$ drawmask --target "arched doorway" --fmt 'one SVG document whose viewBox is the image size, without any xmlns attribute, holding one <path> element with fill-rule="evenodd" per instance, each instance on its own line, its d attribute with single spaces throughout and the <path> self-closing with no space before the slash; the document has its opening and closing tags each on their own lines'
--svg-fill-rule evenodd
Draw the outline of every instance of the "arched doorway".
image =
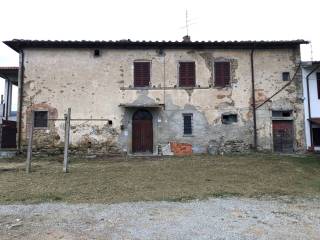
<svg viewBox="0 0 320 240">
<path fill-rule="evenodd" d="M 153 124 L 152 119 L 153 119 L 152 115 L 149 111 L 145 110 L 137 110 L 134 114 L 132 120 L 132 151 L 133 153 L 142 152 L 148 152 L 152 153 L 153 151 Z"/>
</svg>

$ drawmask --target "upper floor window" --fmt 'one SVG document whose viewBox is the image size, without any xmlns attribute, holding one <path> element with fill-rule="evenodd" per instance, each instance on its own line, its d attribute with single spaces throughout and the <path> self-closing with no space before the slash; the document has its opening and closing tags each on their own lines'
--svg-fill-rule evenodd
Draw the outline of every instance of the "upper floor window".
<svg viewBox="0 0 320 240">
<path fill-rule="evenodd" d="M 99 57 L 100 55 L 100 50 L 99 49 L 95 49 L 94 52 L 94 57 Z"/>
<path fill-rule="evenodd" d="M 35 111 L 34 114 L 34 127 L 37 128 L 47 128 L 48 126 L 48 111 Z"/>
<path fill-rule="evenodd" d="M 195 87 L 195 62 L 180 62 L 179 65 L 179 86 L 182 87 Z"/>
<path fill-rule="evenodd" d="M 229 85 L 230 83 L 230 62 L 215 62 L 214 65 L 215 82 L 215 86 L 220 87 L 224 87 Z"/>
<path fill-rule="evenodd" d="M 318 99 L 320 99 L 320 72 L 317 72 L 317 85 Z"/>
<path fill-rule="evenodd" d="M 150 84 L 150 66 L 151 66 L 150 62 L 146 62 L 148 61 L 144 62 L 134 62 L 134 87 L 148 87 Z"/>
<path fill-rule="evenodd" d="M 283 72 L 282 75 L 282 80 L 285 81 L 289 81 L 290 79 L 290 73 L 288 72 Z"/>
</svg>

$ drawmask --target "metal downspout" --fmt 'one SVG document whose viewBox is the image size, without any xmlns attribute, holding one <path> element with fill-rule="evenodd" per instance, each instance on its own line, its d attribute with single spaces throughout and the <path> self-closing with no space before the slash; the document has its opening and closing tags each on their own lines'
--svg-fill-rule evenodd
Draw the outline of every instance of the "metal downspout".
<svg viewBox="0 0 320 240">
<path fill-rule="evenodd" d="M 163 110 L 165 110 L 166 106 L 166 55 L 164 51 L 163 53 L 163 75 L 164 73 L 163 82 L 163 101 L 164 107 L 163 105 Z"/>
<path fill-rule="evenodd" d="M 253 124 L 254 142 L 253 148 L 256 152 L 257 148 L 257 130 L 256 113 L 256 107 L 255 90 L 255 86 L 254 69 L 254 48 L 252 48 L 250 57 L 251 61 L 251 76 L 252 94 L 252 102 L 253 120 Z"/>
<path fill-rule="evenodd" d="M 17 125 L 18 123 L 18 142 L 17 147 L 18 153 L 21 153 L 21 138 L 22 120 L 22 110 L 23 96 L 23 92 L 24 74 L 24 54 L 23 50 L 20 51 L 19 62 L 19 69 L 18 86 L 19 90 L 18 103 L 18 112 L 19 116 L 17 120 L 18 120 Z"/>
<path fill-rule="evenodd" d="M 9 78 L 4 79 L 6 80 L 6 91 L 5 89 L 6 93 L 5 106 L 5 120 L 8 120 L 9 116 L 9 106 L 10 92 L 9 94 L 10 90 L 10 83 Z"/>
</svg>

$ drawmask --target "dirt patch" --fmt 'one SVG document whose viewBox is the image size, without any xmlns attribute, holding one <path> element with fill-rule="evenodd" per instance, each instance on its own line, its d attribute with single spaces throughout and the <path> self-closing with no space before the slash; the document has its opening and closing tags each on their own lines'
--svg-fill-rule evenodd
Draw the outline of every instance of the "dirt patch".
<svg viewBox="0 0 320 240">
<path fill-rule="evenodd" d="M 319 239 L 320 231 L 320 212 L 319 199 L 297 199 L 293 202 L 286 198 L 256 200 L 243 198 L 217 198 L 201 201 L 189 201 L 185 203 L 175 202 L 142 202 L 113 204 L 109 205 L 103 204 L 63 204 L 59 203 L 49 204 L 17 205 L 0 205 L 0 235 L 2 240 L 17 239 L 51 240 L 64 239 L 73 240 L 84 239 L 183 239 L 187 240 L 202 239 L 288 239 L 292 240 L 299 239 Z"/>
<path fill-rule="evenodd" d="M 119 157 L 96 159 L 85 159 L 71 158 L 70 173 L 66 174 L 62 173 L 62 157 L 34 158 L 32 174 L 26 174 L 24 169 L 24 157 L 0 162 L 0 202 L 9 204 L 14 202 L 29 203 L 56 201 L 76 203 L 114 203 L 136 201 L 184 201 L 192 199 L 204 199 L 212 197 L 238 196 L 247 197 L 276 196 L 301 196 L 314 197 L 320 195 L 320 159 L 316 156 L 290 156 L 258 154 L 252 155 L 214 156 L 203 155 L 186 157 L 126 158 Z"/>
</svg>

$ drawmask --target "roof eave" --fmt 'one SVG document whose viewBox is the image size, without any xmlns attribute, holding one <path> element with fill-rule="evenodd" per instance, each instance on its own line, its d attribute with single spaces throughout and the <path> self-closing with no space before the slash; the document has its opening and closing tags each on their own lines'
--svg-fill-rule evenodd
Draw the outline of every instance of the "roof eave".
<svg viewBox="0 0 320 240">
<path fill-rule="evenodd" d="M 282 41 L 235 41 L 223 42 L 225 41 L 217 42 L 218 41 L 212 42 L 197 42 L 177 42 L 179 41 L 171 42 L 172 41 L 167 42 L 136 41 L 134 42 L 129 40 L 127 41 L 50 41 L 28 40 L 12 40 L 2 42 L 17 52 L 26 48 L 98 48 L 121 49 L 191 49 L 253 49 L 251 48 L 260 49 L 278 49 L 293 48 L 297 47 L 301 44 L 308 44 L 309 42 L 304 40 Z"/>
<path fill-rule="evenodd" d="M 17 45 L 18 44 L 13 43 L 13 41 L 3 41 L 3 43 L 12 49 L 17 52 L 18 52 L 23 48 L 17 48 L 16 44 Z"/>
<path fill-rule="evenodd" d="M 315 66 L 317 65 L 320 65 L 320 61 L 303 61 L 301 62 L 302 66 L 303 67 L 307 67 L 305 68 Z"/>
</svg>

